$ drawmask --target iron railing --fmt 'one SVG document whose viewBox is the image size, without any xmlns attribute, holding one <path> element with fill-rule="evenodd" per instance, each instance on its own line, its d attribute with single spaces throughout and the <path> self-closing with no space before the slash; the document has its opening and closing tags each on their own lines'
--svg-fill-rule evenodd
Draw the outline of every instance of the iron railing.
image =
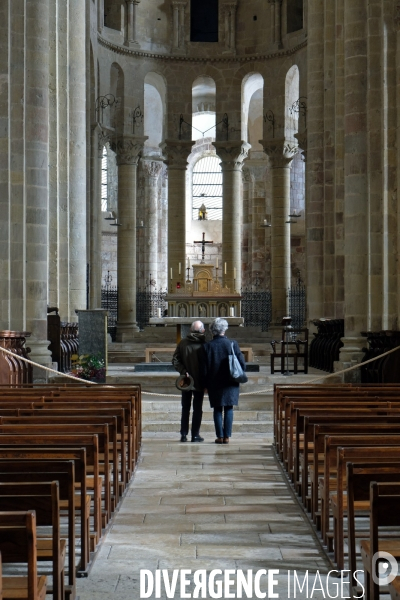
<svg viewBox="0 0 400 600">
<path fill-rule="evenodd" d="M 101 290 L 101 305 L 102 309 L 108 310 L 108 332 L 111 336 L 113 343 L 116 339 L 116 326 L 118 315 L 118 290 L 117 286 L 105 285 Z"/>
<path fill-rule="evenodd" d="M 300 278 L 295 285 L 288 289 L 289 305 L 289 313 L 292 318 L 292 327 L 295 329 L 301 329 L 304 325 L 306 321 L 306 291 L 305 286 Z"/>
<path fill-rule="evenodd" d="M 161 309 L 161 315 L 164 316 L 164 313 L 167 308 L 167 303 L 165 299 L 167 294 L 167 290 L 158 289 L 150 290 L 147 288 L 142 288 L 138 290 L 136 298 L 137 298 L 136 310 L 137 312 L 137 323 L 140 330 L 143 330 L 149 323 L 150 318 L 158 316 L 158 309 Z"/>
<path fill-rule="evenodd" d="M 241 306 L 241 315 L 244 319 L 244 327 L 257 326 L 261 326 L 261 331 L 268 331 L 272 316 L 271 293 L 269 290 L 254 290 L 246 288 L 241 292 L 242 297 Z"/>
</svg>

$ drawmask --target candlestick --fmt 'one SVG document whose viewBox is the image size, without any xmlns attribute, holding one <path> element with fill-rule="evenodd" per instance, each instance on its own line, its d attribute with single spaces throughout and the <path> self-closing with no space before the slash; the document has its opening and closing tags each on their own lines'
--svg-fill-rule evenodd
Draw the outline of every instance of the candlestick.
<svg viewBox="0 0 400 600">
<path fill-rule="evenodd" d="M 219 266 L 218 257 L 216 259 L 216 268 L 217 270 Z"/>
<path fill-rule="evenodd" d="M 227 264 L 225 261 L 224 266 L 224 273 L 226 276 L 227 272 Z"/>
<path fill-rule="evenodd" d="M 180 276 L 181 272 L 181 262 L 179 262 L 178 267 L 178 273 Z"/>
<path fill-rule="evenodd" d="M 236 268 L 234 268 L 234 279 L 236 279 Z"/>
<path fill-rule="evenodd" d="M 173 277 L 173 270 L 171 267 L 170 272 L 170 278 L 172 281 Z"/>
<path fill-rule="evenodd" d="M 187 263 L 188 267 L 186 268 L 190 268 L 190 259 L 188 256 Z"/>
</svg>

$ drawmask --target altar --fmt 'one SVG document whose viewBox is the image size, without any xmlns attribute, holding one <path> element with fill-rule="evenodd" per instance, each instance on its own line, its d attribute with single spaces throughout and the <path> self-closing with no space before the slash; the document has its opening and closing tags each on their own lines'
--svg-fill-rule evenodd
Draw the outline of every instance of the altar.
<svg viewBox="0 0 400 600">
<path fill-rule="evenodd" d="M 201 263 L 193 266 L 193 281 L 188 280 L 183 284 L 178 283 L 176 289 L 171 289 L 166 298 L 168 305 L 168 318 L 190 318 L 192 323 L 194 317 L 202 320 L 209 319 L 213 320 L 217 317 L 235 317 L 240 318 L 241 312 L 241 296 L 236 290 L 232 290 L 221 283 L 218 277 L 218 266 L 216 270 L 217 276 L 213 277 L 214 265 Z"/>
</svg>

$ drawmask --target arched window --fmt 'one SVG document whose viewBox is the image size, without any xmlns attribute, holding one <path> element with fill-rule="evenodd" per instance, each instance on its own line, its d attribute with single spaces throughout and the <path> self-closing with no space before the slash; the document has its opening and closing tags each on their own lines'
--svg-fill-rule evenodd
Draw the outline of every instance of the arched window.
<svg viewBox="0 0 400 600">
<path fill-rule="evenodd" d="M 102 160 L 101 165 L 101 209 L 104 213 L 109 210 L 108 193 L 108 161 L 107 150 L 106 146 L 103 146 Z"/>
<path fill-rule="evenodd" d="M 220 165 L 220 159 L 216 156 L 209 156 L 199 159 L 193 169 L 193 179 L 192 196 L 193 202 L 192 206 L 193 210 L 192 215 L 193 220 L 205 219 L 210 220 L 222 220 L 222 173 Z M 206 215 L 201 209 L 203 205 L 206 210 Z"/>
</svg>

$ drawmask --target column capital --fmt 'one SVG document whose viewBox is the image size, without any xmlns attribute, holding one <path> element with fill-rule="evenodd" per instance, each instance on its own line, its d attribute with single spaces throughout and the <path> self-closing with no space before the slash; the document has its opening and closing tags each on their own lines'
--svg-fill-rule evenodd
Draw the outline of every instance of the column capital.
<svg viewBox="0 0 400 600">
<path fill-rule="evenodd" d="M 148 177 L 153 178 L 158 178 L 159 175 L 162 169 L 163 165 L 162 159 L 156 159 L 153 157 L 142 157 L 141 162 L 142 167 Z"/>
<path fill-rule="evenodd" d="M 111 142 L 111 137 L 108 131 L 103 129 L 101 126 L 98 126 L 98 158 L 102 158 L 103 154 L 103 149 L 106 144 Z"/>
<path fill-rule="evenodd" d="M 185 8 L 187 4 L 187 1 L 185 0 L 172 0 L 172 6 L 179 8 L 180 7 Z"/>
<path fill-rule="evenodd" d="M 141 0 L 126 0 L 126 3 L 129 4 L 136 5 L 140 4 Z"/>
<path fill-rule="evenodd" d="M 236 10 L 237 6 L 237 0 L 228 0 L 224 2 L 222 4 L 224 10 Z"/>
<path fill-rule="evenodd" d="M 141 154 L 143 150 L 144 143 L 148 136 L 134 137 L 136 136 L 125 136 L 125 137 L 112 144 L 112 149 L 117 155 L 117 165 L 137 165 Z"/>
<path fill-rule="evenodd" d="M 293 159 L 298 150 L 298 146 L 295 142 L 284 139 L 272 139 L 270 140 L 260 140 L 264 150 L 270 160 L 271 166 L 274 168 L 284 168 L 288 166 Z"/>
<path fill-rule="evenodd" d="M 221 164 L 222 170 L 241 170 L 243 165 L 243 161 L 247 158 L 248 152 L 251 147 L 251 145 L 243 141 L 237 142 L 239 141 L 218 141 L 220 142 L 213 142 L 216 149 L 217 155 L 221 160 Z"/>
<path fill-rule="evenodd" d="M 164 143 L 160 144 L 163 153 L 167 157 L 164 161 L 169 169 L 181 169 L 186 170 L 187 166 L 187 160 L 192 148 L 193 144 L 192 140 L 177 140 L 167 139 Z"/>
</svg>

